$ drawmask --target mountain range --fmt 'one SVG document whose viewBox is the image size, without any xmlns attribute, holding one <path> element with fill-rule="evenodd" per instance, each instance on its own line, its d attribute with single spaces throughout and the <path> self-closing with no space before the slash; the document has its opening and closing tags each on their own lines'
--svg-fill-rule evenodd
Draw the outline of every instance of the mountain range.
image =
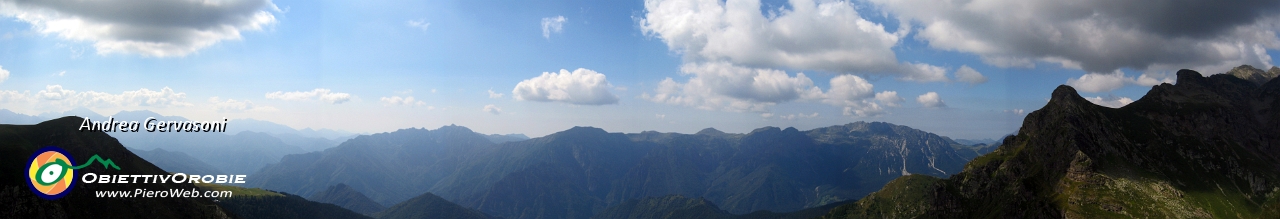
<svg viewBox="0 0 1280 219">
<path fill-rule="evenodd" d="M 1050 102 L 1043 108 L 1029 114 L 1016 135 L 1005 138 L 999 149 L 973 160 L 959 173 L 947 179 L 902 178 L 869 197 L 833 210 L 826 218 L 1214 218 L 1280 218 L 1280 82 L 1273 73 L 1262 81 L 1255 77 L 1259 70 L 1244 65 L 1231 73 L 1207 76 L 1191 70 L 1178 70 L 1176 83 L 1156 85 L 1141 99 L 1117 109 L 1098 106 L 1084 99 L 1071 87 L 1063 85 L 1054 90 Z"/>
<path fill-rule="evenodd" d="M 902 175 L 921 174 L 943 177 L 961 171 L 963 164 L 988 147 L 963 145 L 944 137 L 907 127 L 884 123 L 860 122 L 805 131 L 789 128 L 764 127 L 745 134 L 731 134 L 709 129 L 693 134 L 647 132 L 631 134 L 610 133 L 598 128 L 578 127 L 538 138 L 495 143 L 486 136 L 460 126 L 446 126 L 435 130 L 409 129 L 356 137 L 326 151 L 290 155 L 252 175 L 249 186 L 309 196 L 341 183 L 384 206 L 392 206 L 421 194 L 430 193 L 463 206 L 504 218 L 588 218 L 612 206 L 636 199 L 673 195 L 703 197 L 732 214 L 744 214 L 757 211 L 790 212 L 859 198 L 878 189 L 890 180 Z"/>
</svg>

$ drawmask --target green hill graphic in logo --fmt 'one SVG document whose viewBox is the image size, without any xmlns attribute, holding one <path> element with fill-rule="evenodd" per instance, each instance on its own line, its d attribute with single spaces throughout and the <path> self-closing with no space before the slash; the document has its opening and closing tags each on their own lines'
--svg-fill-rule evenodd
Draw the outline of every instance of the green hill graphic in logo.
<svg viewBox="0 0 1280 219">
<path fill-rule="evenodd" d="M 63 149 L 53 146 L 47 146 L 37 150 L 30 158 L 28 177 L 31 190 L 40 197 L 49 200 L 56 200 L 66 195 L 75 184 L 75 171 L 87 167 L 96 162 L 102 164 L 104 168 L 120 170 L 120 167 L 115 164 L 112 160 L 102 158 L 98 155 L 94 155 L 82 165 L 76 166 L 70 158 L 70 154 Z"/>
</svg>

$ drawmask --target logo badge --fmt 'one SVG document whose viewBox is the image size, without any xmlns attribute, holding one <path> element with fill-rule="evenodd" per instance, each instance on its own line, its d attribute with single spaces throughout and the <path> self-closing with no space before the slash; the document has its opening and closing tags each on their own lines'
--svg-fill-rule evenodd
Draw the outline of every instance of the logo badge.
<svg viewBox="0 0 1280 219">
<path fill-rule="evenodd" d="M 60 148 L 52 146 L 48 146 L 39 149 L 31 156 L 30 160 L 28 176 L 32 191 L 42 198 L 49 200 L 55 200 L 67 195 L 75 183 L 75 166 L 68 152 Z"/>
</svg>

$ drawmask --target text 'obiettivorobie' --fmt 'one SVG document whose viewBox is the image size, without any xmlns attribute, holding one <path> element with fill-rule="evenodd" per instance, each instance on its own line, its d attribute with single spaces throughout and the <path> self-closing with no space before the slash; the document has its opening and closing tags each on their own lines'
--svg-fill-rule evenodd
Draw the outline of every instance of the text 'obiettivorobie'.
<svg viewBox="0 0 1280 219">
<path fill-rule="evenodd" d="M 84 119 L 78 130 L 83 131 L 116 132 L 137 132 L 144 129 L 148 132 L 225 132 L 228 120 L 224 117 L 221 121 L 164 121 L 158 120 L 153 117 L 148 117 L 144 122 L 132 121 L 117 121 L 111 118 L 105 121 L 92 121 L 88 118 Z"/>
</svg>

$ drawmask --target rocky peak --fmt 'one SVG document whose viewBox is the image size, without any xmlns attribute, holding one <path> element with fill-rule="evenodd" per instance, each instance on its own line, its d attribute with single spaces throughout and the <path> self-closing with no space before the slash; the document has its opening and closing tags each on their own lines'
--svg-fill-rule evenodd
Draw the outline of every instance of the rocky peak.
<svg viewBox="0 0 1280 219">
<path fill-rule="evenodd" d="M 721 131 L 714 128 L 706 128 L 696 133 L 696 135 L 723 135 L 727 133 Z"/>
<path fill-rule="evenodd" d="M 1265 72 L 1259 69 L 1253 67 L 1249 65 L 1242 65 L 1232 69 L 1224 74 L 1228 74 L 1236 77 L 1242 79 L 1250 81 L 1258 85 L 1264 84 L 1272 79 L 1276 78 L 1280 73 L 1280 68 L 1273 66 L 1272 68 Z"/>
<path fill-rule="evenodd" d="M 1052 106 L 1070 107 L 1077 106 L 1083 106 L 1094 105 L 1092 103 L 1078 94 L 1077 90 L 1070 86 L 1066 85 L 1060 85 L 1052 92 L 1050 101 L 1045 108 L 1048 109 Z M 1178 78 L 1181 80 L 1182 76 Z"/>
</svg>

